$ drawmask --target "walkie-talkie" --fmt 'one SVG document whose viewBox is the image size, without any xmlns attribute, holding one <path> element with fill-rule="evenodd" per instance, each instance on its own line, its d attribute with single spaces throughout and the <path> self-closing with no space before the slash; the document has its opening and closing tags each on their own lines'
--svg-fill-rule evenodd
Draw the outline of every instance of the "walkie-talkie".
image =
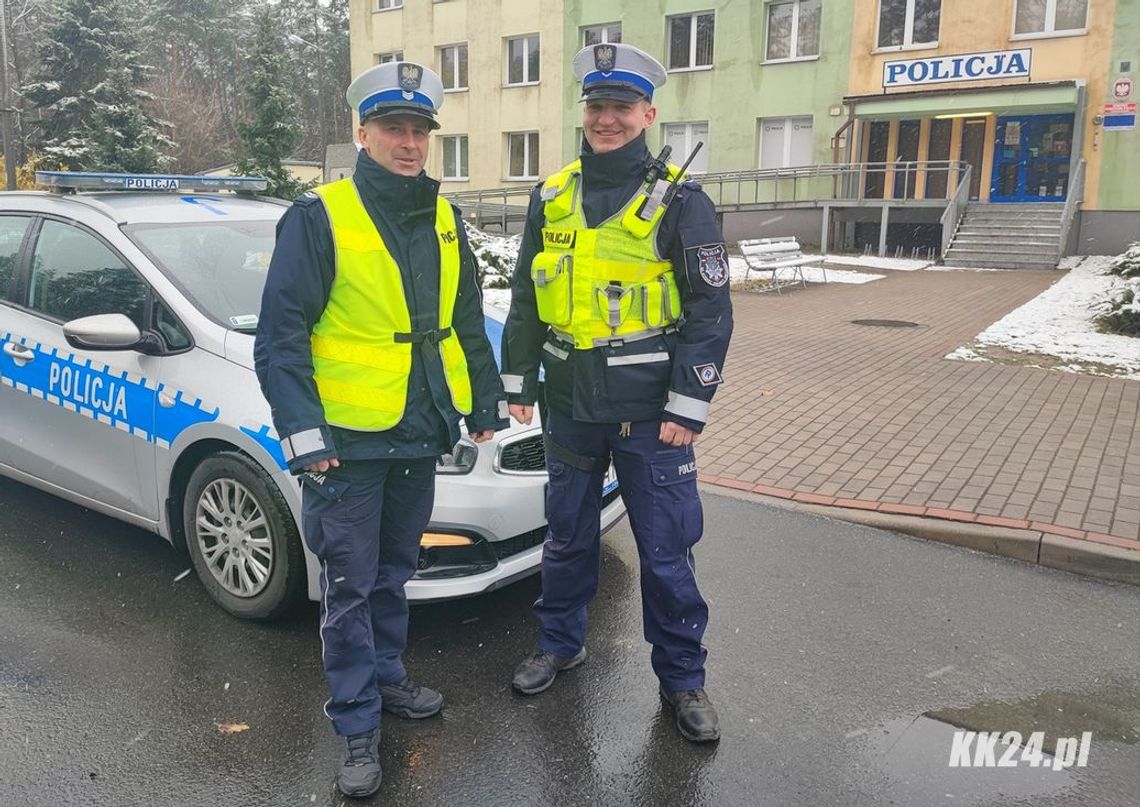
<svg viewBox="0 0 1140 807">
<path fill-rule="evenodd" d="M 671 183 L 665 180 L 668 174 L 666 161 L 671 151 L 671 147 L 666 145 L 656 160 L 651 160 L 649 172 L 647 172 L 647 184 L 652 181 L 653 185 L 644 204 L 638 212 L 638 217 L 644 221 L 650 221 L 660 207 L 667 207 L 676 194 L 685 171 L 703 145 L 703 141 L 698 141 L 694 148 L 674 178 Z"/>
</svg>

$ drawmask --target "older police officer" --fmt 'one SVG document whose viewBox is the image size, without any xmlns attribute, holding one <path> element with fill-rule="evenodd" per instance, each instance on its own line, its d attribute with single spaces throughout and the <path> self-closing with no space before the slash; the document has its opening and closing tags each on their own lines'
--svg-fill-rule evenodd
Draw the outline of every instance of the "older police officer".
<svg viewBox="0 0 1140 807">
<path fill-rule="evenodd" d="M 680 733 L 694 743 L 719 739 L 717 715 L 704 690 L 706 650 L 701 643 L 709 611 L 696 585 L 692 550 L 703 528 L 693 447 L 718 384 L 732 328 L 727 253 L 711 202 L 695 183 L 679 183 L 679 169 L 672 165 L 653 166 L 644 133 L 656 118 L 651 95 L 667 79 L 662 64 L 628 44 L 604 44 L 582 49 L 572 60 L 576 78 L 582 82 L 584 106 L 582 155 L 534 189 L 513 284 L 512 305 L 503 336 L 503 379 L 513 417 L 529 423 L 539 394 L 539 363 L 545 367 L 549 531 L 543 552 L 541 596 L 533 607 L 539 623 L 537 651 L 516 668 L 512 687 L 526 695 L 544 691 L 559 673 L 585 660 L 586 607 L 596 593 L 600 566 L 599 516 L 604 475 L 612 457 L 640 555 L 644 630 L 663 699 L 673 708 Z"/>
<path fill-rule="evenodd" d="M 336 732 L 346 738 L 346 754 L 335 781 L 345 795 L 362 798 L 375 792 L 381 784 L 378 746 L 380 709 L 408 718 L 430 717 L 440 710 L 443 696 L 410 680 L 402 662 L 409 615 L 403 587 L 416 568 L 421 536 L 433 509 L 435 460 L 458 442 L 461 414 L 475 443 L 485 441 L 506 424 L 506 402 L 486 334 L 473 257 L 457 211 L 438 195 L 439 184 L 422 171 L 444 91 L 438 76 L 423 65 L 401 62 L 372 67 L 356 78 L 347 91 L 348 102 L 358 112 L 360 152 L 353 177 L 324 185 L 298 199 L 282 218 L 264 292 L 255 349 L 256 369 L 292 472 L 303 474 L 303 538 L 320 561 L 322 657 L 331 695 L 325 707 Z"/>
</svg>

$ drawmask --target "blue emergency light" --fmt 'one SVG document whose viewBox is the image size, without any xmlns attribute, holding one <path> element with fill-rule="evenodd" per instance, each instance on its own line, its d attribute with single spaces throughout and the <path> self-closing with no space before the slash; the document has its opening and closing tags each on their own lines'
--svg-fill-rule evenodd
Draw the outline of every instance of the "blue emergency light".
<svg viewBox="0 0 1140 807">
<path fill-rule="evenodd" d="M 53 171 L 36 171 L 35 176 L 36 183 L 60 190 L 108 190 L 186 192 L 212 192 L 221 191 L 252 192 L 265 191 L 268 187 L 268 180 L 260 177 L 234 176 L 213 177 L 209 176 L 187 175 L 131 174 Z"/>
</svg>

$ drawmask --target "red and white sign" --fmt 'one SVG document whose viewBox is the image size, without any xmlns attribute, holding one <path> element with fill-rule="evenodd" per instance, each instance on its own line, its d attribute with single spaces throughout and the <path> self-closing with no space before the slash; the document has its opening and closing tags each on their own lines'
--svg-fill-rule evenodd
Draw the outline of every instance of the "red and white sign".
<svg viewBox="0 0 1140 807">
<path fill-rule="evenodd" d="M 1133 114 L 1137 112 L 1137 102 L 1129 102 L 1127 103 L 1106 103 L 1104 106 L 1104 115 L 1127 114 Z"/>
<path fill-rule="evenodd" d="M 1128 98 L 1132 95 L 1133 89 L 1133 80 L 1127 77 L 1120 77 L 1114 81 L 1113 90 L 1113 96 L 1117 99 L 1123 100 Z"/>
</svg>

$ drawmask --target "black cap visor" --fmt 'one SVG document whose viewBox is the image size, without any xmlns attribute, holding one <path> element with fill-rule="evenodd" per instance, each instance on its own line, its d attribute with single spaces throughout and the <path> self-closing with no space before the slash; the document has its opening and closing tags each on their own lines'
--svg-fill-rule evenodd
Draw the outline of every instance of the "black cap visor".
<svg viewBox="0 0 1140 807">
<path fill-rule="evenodd" d="M 381 104 L 370 109 L 361 120 L 362 124 L 368 121 L 382 117 L 403 116 L 413 116 L 422 118 L 428 122 L 430 129 L 434 130 L 441 127 L 432 113 L 419 106 L 395 104 Z"/>
<path fill-rule="evenodd" d="M 628 103 L 643 101 L 651 102 L 652 99 L 643 92 L 628 85 L 595 85 L 584 91 L 580 101 L 605 100 L 610 100 Z"/>
</svg>

